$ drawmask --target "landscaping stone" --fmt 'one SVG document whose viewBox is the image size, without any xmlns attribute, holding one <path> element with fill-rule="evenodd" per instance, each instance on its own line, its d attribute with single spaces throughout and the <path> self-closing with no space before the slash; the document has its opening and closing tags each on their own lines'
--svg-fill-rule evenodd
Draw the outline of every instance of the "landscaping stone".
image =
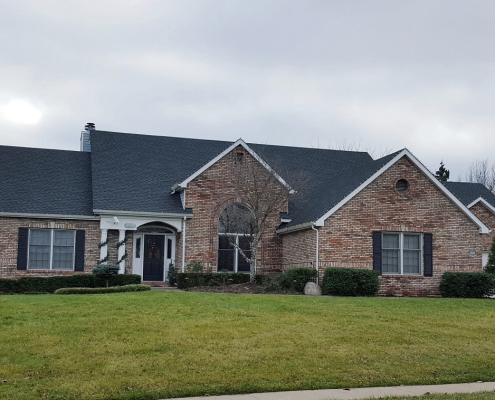
<svg viewBox="0 0 495 400">
<path fill-rule="evenodd" d="M 304 288 L 304 294 L 310 296 L 321 296 L 322 294 L 322 290 L 320 286 L 315 283 L 311 282 L 307 282 Z"/>
</svg>

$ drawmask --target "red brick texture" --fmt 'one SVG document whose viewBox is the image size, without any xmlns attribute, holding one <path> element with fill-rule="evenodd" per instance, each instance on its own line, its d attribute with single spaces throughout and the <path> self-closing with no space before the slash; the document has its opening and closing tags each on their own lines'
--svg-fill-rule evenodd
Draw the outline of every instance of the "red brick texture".
<svg viewBox="0 0 495 400">
<path fill-rule="evenodd" d="M 242 164 L 236 164 L 236 156 L 238 151 L 243 151 L 240 146 L 213 165 L 188 184 L 186 191 L 186 209 L 191 207 L 194 217 L 186 221 L 186 265 L 192 262 L 201 262 L 209 269 L 217 271 L 218 227 L 218 220 L 221 213 L 228 205 L 235 203 L 246 204 L 246 200 L 238 190 L 236 182 L 239 178 L 240 168 L 250 168 L 257 174 L 268 174 L 270 173 L 246 152 Z M 261 242 L 258 248 L 257 263 L 258 268 L 262 269 L 264 265 L 280 265 L 281 259 L 282 238 L 274 232 L 280 221 L 280 212 L 287 212 L 287 204 L 270 214 L 267 224 L 269 228 L 263 234 Z M 179 259 L 182 246 L 182 238 L 177 236 L 177 254 Z M 288 190 L 278 182 L 272 190 Z"/>
<path fill-rule="evenodd" d="M 84 272 L 90 272 L 99 259 L 99 250 L 100 236 L 99 221 L 68 220 L 54 219 L 38 219 L 16 218 L 2 218 L 0 225 L 0 278 L 18 278 L 24 276 L 39 276 L 70 275 L 78 272 L 70 271 L 44 270 L 17 270 L 18 232 L 20 227 L 30 228 L 47 229 L 85 230 L 85 265 Z"/>
<path fill-rule="evenodd" d="M 482 242 L 482 250 L 488 252 L 490 251 L 492 242 L 495 232 L 495 214 L 492 212 L 481 203 L 477 203 L 469 209 L 492 231 L 489 235 L 483 235 Z"/>
<path fill-rule="evenodd" d="M 381 276 L 380 295 L 435 296 L 439 295 L 439 284 L 443 273 L 447 271 L 481 271 L 482 236 L 479 228 L 418 169 L 408 158 L 404 157 L 386 171 L 334 214 L 325 221 L 325 226 L 320 229 L 320 248 L 321 274 L 327 266 L 335 266 L 372 269 L 372 231 L 433 233 L 433 277 L 386 275 Z M 406 179 L 411 186 L 406 194 L 399 194 L 395 189 L 396 182 L 400 179 Z"/>
</svg>

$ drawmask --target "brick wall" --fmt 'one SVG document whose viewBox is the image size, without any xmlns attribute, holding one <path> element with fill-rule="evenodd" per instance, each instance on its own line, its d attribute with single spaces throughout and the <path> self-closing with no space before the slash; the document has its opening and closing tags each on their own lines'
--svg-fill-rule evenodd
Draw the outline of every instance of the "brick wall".
<svg viewBox="0 0 495 400">
<path fill-rule="evenodd" d="M 482 244 L 482 250 L 489 252 L 491 248 L 492 242 L 495 232 L 495 214 L 488 209 L 481 203 L 478 203 L 469 209 L 492 231 L 489 235 L 483 235 Z"/>
<path fill-rule="evenodd" d="M 442 274 L 446 271 L 481 271 L 482 236 L 479 232 L 479 228 L 405 157 L 404 157 L 357 195 L 327 220 L 324 227 L 320 228 L 320 259 L 325 268 L 332 265 L 355 268 L 372 268 L 372 231 L 433 233 L 433 277 L 382 275 L 380 295 L 435 296 L 440 294 L 438 288 Z M 406 195 L 396 193 L 395 184 L 400 179 L 407 179 L 411 185 Z M 470 250 L 474 250 L 477 254 L 470 254 Z"/>
<path fill-rule="evenodd" d="M 191 262 L 201 262 L 216 272 L 218 241 L 218 219 L 222 211 L 229 205 L 233 203 L 247 203 L 246 196 L 238 187 L 239 174 L 243 174 L 246 178 L 246 187 L 250 187 L 251 183 L 249 176 L 252 172 L 261 175 L 270 173 L 246 152 L 242 164 L 235 164 L 236 153 L 243 150 L 239 147 L 224 157 L 196 178 L 190 182 L 186 191 L 186 208 L 191 208 L 195 217 L 186 221 L 186 265 Z M 261 243 L 258 249 L 257 264 L 261 269 L 263 265 L 281 264 L 281 256 L 282 238 L 274 232 L 280 224 L 280 212 L 287 212 L 287 205 L 285 204 L 270 214 L 266 226 L 270 228 L 264 232 Z M 182 238 L 178 234 L 177 241 L 177 254 L 180 261 L 182 247 Z M 270 190 L 276 191 L 288 190 L 277 182 Z"/>
<path fill-rule="evenodd" d="M 316 261 L 316 232 L 311 229 L 306 229 L 289 234 L 283 235 L 283 260 L 284 268 L 299 267 L 312 267 Z"/>
<path fill-rule="evenodd" d="M 16 278 L 24 276 L 39 276 L 70 275 L 76 273 L 72 271 L 40 270 L 17 270 L 18 228 L 23 227 L 30 228 L 49 229 L 86 230 L 85 245 L 85 272 L 90 272 L 99 259 L 99 250 L 98 245 L 100 241 L 100 236 L 99 221 L 66 220 L 54 219 L 38 219 L 16 218 L 1 218 L 0 227 L 0 278 Z"/>
</svg>

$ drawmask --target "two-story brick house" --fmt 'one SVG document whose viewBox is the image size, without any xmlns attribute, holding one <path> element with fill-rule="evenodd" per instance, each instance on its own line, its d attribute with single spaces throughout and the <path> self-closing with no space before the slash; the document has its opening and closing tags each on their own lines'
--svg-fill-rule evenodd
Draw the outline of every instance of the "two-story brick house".
<svg viewBox="0 0 495 400">
<path fill-rule="evenodd" d="M 266 218 L 266 228 L 257 250 L 256 269 L 261 272 L 296 266 L 318 268 L 320 275 L 329 267 L 373 268 L 382 272 L 380 293 L 386 295 L 437 295 L 441 275 L 446 271 L 480 271 L 491 242 L 491 228 L 495 227 L 495 196 L 481 185 L 464 183 L 441 183 L 406 149 L 373 161 L 368 153 L 266 145 L 168 137 L 98 131 L 89 123 L 81 134 L 81 152 L 0 146 L 0 277 L 43 276 L 89 272 L 100 261 L 119 263 L 122 272 L 140 274 L 144 281 L 165 281 L 170 263 L 183 270 L 190 262 L 201 262 L 207 269 L 246 272 L 252 267 L 226 239 L 218 218 L 231 206 L 251 204 L 245 191 L 239 189 L 239 171 L 252 167 L 254 176 L 274 176 L 272 187 L 263 189 L 262 193 L 286 193 L 286 201 L 277 204 Z M 241 233 L 228 232 L 246 252 L 250 250 Z M 294 190 L 296 176 L 304 177 L 305 184 Z M 250 178 L 245 178 L 246 188 L 250 188 Z"/>
</svg>

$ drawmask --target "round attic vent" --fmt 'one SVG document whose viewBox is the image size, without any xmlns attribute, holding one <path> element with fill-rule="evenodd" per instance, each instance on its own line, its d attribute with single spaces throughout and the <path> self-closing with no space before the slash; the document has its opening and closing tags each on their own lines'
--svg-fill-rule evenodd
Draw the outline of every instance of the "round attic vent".
<svg viewBox="0 0 495 400">
<path fill-rule="evenodd" d="M 400 194 L 404 194 L 408 192 L 409 190 L 409 182 L 405 179 L 401 179 L 396 182 L 396 191 Z"/>
</svg>

